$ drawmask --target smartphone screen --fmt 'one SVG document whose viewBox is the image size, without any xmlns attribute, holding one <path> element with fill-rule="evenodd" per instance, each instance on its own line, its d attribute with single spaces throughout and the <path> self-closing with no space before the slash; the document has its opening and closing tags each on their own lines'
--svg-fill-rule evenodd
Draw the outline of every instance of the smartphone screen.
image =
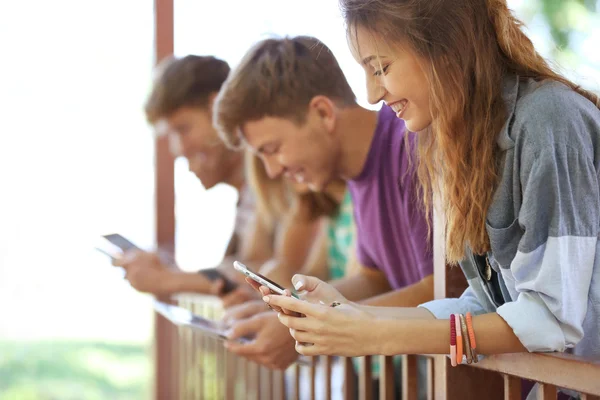
<svg viewBox="0 0 600 400">
<path fill-rule="evenodd" d="M 132 250 L 139 250 L 140 248 L 127 239 L 121 235 L 116 233 L 114 234 L 103 235 L 104 238 L 111 243 L 119 248 L 124 252 Z"/>
</svg>

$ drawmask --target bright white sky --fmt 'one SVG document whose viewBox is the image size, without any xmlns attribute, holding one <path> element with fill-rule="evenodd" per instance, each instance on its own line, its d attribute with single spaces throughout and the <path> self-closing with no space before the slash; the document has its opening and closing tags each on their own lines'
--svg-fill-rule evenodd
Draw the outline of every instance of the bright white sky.
<svg viewBox="0 0 600 400">
<path fill-rule="evenodd" d="M 2 56 L 0 75 L 0 106 L 3 126 L 0 139 L 0 339 L 81 338 L 128 341 L 148 340 L 152 332 L 149 298 L 135 292 L 124 283 L 105 257 L 92 250 L 98 235 L 118 231 L 145 248 L 153 245 L 153 146 L 151 132 L 143 118 L 142 105 L 149 86 L 153 55 L 153 9 L 151 0 L 84 0 L 22 0 L 0 2 L 0 49 Z M 365 97 L 362 71 L 350 57 L 336 0 L 239 0 L 226 2 L 187 0 L 176 0 L 176 54 L 214 54 L 235 64 L 251 44 L 268 34 L 309 34 L 320 38 L 332 48 L 363 105 Z M 179 260 L 183 268 L 192 270 L 218 263 L 232 228 L 236 195 L 230 187 L 218 187 L 207 193 L 188 172 L 184 161 L 177 161 L 177 200 Z M 600 53 L 596 51 L 600 36 L 600 28 L 576 45 L 585 58 L 578 74 L 600 81 Z M 540 20 L 533 19 L 531 31 L 540 49 L 548 54 L 547 32 Z"/>
</svg>

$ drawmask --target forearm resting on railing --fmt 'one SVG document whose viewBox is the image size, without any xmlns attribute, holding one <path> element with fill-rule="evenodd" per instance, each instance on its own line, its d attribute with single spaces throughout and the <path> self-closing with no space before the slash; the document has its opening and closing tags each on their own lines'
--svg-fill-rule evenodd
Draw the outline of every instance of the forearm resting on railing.
<svg viewBox="0 0 600 400">
<path fill-rule="evenodd" d="M 390 318 L 386 316 L 382 317 L 378 313 L 382 308 L 378 308 L 375 313 L 379 317 L 371 328 L 376 333 L 377 340 L 381 347 L 381 354 L 385 355 L 408 354 L 448 354 L 450 346 L 450 325 L 448 320 L 436 320 L 430 312 L 423 308 L 413 309 L 396 309 L 401 319 Z M 484 355 L 523 352 L 527 351 L 508 324 L 496 312 L 473 317 L 473 324 L 477 345 L 477 353 Z"/>
</svg>

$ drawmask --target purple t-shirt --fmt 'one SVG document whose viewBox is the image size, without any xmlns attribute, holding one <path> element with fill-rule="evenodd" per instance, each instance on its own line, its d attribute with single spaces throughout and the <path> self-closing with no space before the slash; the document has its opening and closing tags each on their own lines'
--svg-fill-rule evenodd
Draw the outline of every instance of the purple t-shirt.
<svg viewBox="0 0 600 400">
<path fill-rule="evenodd" d="M 402 288 L 418 282 L 433 272 L 433 258 L 425 214 L 417 195 L 418 182 L 414 172 L 415 160 L 409 165 L 409 147 L 414 147 L 416 138 L 414 134 L 407 131 L 403 121 L 397 118 L 392 110 L 384 105 L 379 113 L 377 125 L 365 165 L 359 176 L 347 183 L 352 197 L 357 231 L 357 259 L 366 267 L 376 268 L 384 272 L 393 289 Z M 410 135 L 408 147 L 405 139 L 405 135 Z"/>
</svg>

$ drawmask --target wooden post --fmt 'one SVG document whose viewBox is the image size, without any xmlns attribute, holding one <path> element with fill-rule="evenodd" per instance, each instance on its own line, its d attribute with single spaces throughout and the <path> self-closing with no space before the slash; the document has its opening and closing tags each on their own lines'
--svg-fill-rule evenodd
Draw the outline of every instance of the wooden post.
<svg viewBox="0 0 600 400">
<path fill-rule="evenodd" d="M 381 355 L 379 358 L 379 362 L 381 367 L 380 372 L 380 379 L 379 400 L 393 400 L 396 398 L 395 387 L 395 371 L 393 359 L 392 357 L 385 356 Z"/>
<path fill-rule="evenodd" d="M 296 400 L 300 400 L 300 396 L 301 376 L 301 369 L 299 364 L 295 364 L 292 368 L 293 368 L 294 386 L 294 394 L 293 398 Z"/>
<path fill-rule="evenodd" d="M 158 248 L 173 251 L 175 238 L 174 189 L 174 161 L 169 151 L 168 144 L 165 137 L 156 140 L 155 149 L 156 164 L 155 171 L 156 202 L 155 207 L 156 231 L 156 243 Z M 178 388 L 177 331 L 173 325 L 157 313 L 155 316 L 154 337 L 155 360 L 154 365 L 155 389 L 154 397 L 158 400 L 179 398 Z M 157 63 L 173 53 L 174 43 L 174 9 L 173 0 L 154 0 L 155 14 L 155 62 Z"/>
<path fill-rule="evenodd" d="M 402 393 L 403 391 L 402 400 L 417 400 L 418 396 L 418 378 L 417 355 L 404 355 L 402 358 Z"/>
<path fill-rule="evenodd" d="M 343 396 L 344 400 L 354 400 L 357 386 L 356 377 L 354 370 L 353 359 L 351 358 L 342 358 L 343 366 L 344 379 L 343 390 Z"/>
<path fill-rule="evenodd" d="M 316 398 L 316 362 L 318 358 L 319 357 L 310 357 L 309 375 L 310 387 L 310 398 L 311 400 L 315 400 Z"/>
<path fill-rule="evenodd" d="M 508 375 L 504 375 L 504 400 L 520 400 L 522 396 L 521 389 L 521 378 L 515 377 Z"/>
<path fill-rule="evenodd" d="M 502 399 L 504 382 L 499 374 L 487 371 L 482 374 L 475 373 L 474 368 L 462 367 L 451 367 L 449 360 L 443 355 L 437 355 L 434 362 L 434 399 L 442 400 L 462 398 L 485 399 Z M 439 299 L 451 297 L 458 297 L 467 288 L 467 283 L 460 267 L 447 267 L 445 259 L 445 240 L 444 236 L 445 228 L 444 220 L 437 206 L 434 212 L 433 230 L 434 236 L 433 240 L 434 250 L 434 298 Z"/>
<path fill-rule="evenodd" d="M 540 400 L 556 400 L 557 396 L 557 390 L 556 386 L 551 385 L 547 384 L 539 384 L 539 385 L 537 393 L 537 399 Z"/>
<path fill-rule="evenodd" d="M 360 358 L 361 364 L 359 379 L 359 400 L 373 400 L 373 392 L 372 365 L 372 356 L 365 356 Z"/>
<path fill-rule="evenodd" d="M 323 373 L 325 382 L 324 383 L 324 393 L 323 400 L 331 400 L 332 396 L 331 397 L 332 368 L 332 364 L 333 358 L 329 356 L 322 356 L 321 359 L 323 366 Z"/>
</svg>

